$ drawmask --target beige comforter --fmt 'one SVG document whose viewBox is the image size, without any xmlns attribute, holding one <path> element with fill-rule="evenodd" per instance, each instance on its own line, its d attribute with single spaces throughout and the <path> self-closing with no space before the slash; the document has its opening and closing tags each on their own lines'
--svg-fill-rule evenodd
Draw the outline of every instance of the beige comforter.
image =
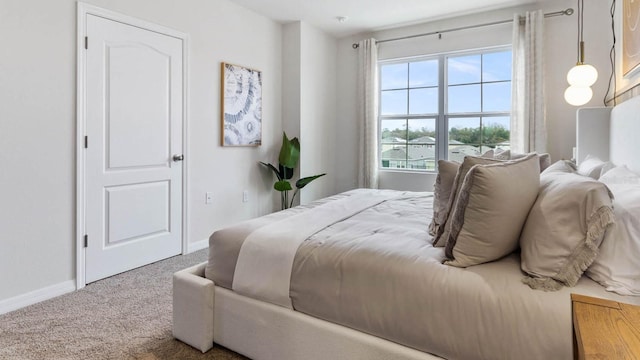
<svg viewBox="0 0 640 360">
<path fill-rule="evenodd" d="M 523 284 L 518 253 L 497 261 L 464 269 L 442 265 L 443 249 L 432 247 L 428 229 L 431 213 L 432 194 L 406 192 L 398 199 L 386 201 L 343 221 L 328 227 L 307 239 L 298 249 L 293 265 L 290 293 L 294 308 L 309 315 L 340 324 L 449 359 L 572 359 L 572 337 L 570 292 L 615 299 L 622 302 L 640 303 L 640 298 L 620 297 L 607 291 L 584 276 L 576 287 L 553 292 L 534 290 Z M 231 288 L 236 259 L 243 239 L 254 230 L 270 222 L 317 205 L 313 204 L 307 207 L 294 209 L 255 219 L 215 233 L 210 240 L 210 261 L 205 275 L 221 286 Z M 356 190 L 336 196 L 341 197 L 374 190 Z"/>
</svg>

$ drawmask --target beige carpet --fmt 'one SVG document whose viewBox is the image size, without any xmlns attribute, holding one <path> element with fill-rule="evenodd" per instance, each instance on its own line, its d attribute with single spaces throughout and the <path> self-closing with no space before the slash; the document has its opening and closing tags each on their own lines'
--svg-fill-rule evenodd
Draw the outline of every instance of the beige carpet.
<svg viewBox="0 0 640 360">
<path fill-rule="evenodd" d="M 81 290 L 0 316 L 0 359 L 83 359 L 136 359 L 145 360 L 168 359 L 209 359 L 234 360 L 247 358 L 219 346 L 204 354 L 174 339 L 171 334 L 172 304 L 172 290 L 171 277 L 174 272 L 207 260 L 207 249 L 184 256 L 178 256 L 90 284 Z"/>
</svg>

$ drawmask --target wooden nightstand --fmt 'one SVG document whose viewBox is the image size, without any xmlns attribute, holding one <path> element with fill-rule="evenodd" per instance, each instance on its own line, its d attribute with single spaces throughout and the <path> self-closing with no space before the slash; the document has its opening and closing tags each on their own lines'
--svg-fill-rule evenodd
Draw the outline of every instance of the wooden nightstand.
<svg viewBox="0 0 640 360">
<path fill-rule="evenodd" d="M 640 359 L 640 306 L 631 305 L 608 300 L 575 294 L 571 294 L 574 332 L 574 359 Z"/>
</svg>

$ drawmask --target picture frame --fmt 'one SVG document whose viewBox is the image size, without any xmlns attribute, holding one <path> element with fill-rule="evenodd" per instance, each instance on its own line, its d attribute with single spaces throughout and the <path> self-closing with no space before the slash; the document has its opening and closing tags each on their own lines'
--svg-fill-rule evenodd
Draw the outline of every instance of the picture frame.
<svg viewBox="0 0 640 360">
<path fill-rule="evenodd" d="M 221 67 L 221 146 L 260 146 L 262 135 L 262 71 L 238 65 L 222 62 Z"/>
<path fill-rule="evenodd" d="M 623 34 L 622 39 L 622 70 L 624 77 L 629 77 L 640 72 L 640 26 L 640 2 L 629 0 L 623 0 L 622 19 Z"/>
</svg>

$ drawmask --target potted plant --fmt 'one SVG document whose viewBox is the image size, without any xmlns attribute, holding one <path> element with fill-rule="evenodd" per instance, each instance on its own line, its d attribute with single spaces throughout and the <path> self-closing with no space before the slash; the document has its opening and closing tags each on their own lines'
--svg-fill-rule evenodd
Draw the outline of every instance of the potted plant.
<svg viewBox="0 0 640 360">
<path fill-rule="evenodd" d="M 274 185 L 274 189 L 280 192 L 281 196 L 281 207 L 283 210 L 292 206 L 296 196 L 301 189 L 314 180 L 325 175 L 325 173 L 318 175 L 301 178 L 295 182 L 295 190 L 289 201 L 289 191 L 294 189 L 289 181 L 293 178 L 295 168 L 299 160 L 300 154 L 300 144 L 297 138 L 288 139 L 287 135 L 283 131 L 283 140 L 279 155 L 279 163 L 277 168 L 269 163 L 261 162 L 259 163 L 271 169 L 276 176 L 278 180 Z"/>
</svg>

